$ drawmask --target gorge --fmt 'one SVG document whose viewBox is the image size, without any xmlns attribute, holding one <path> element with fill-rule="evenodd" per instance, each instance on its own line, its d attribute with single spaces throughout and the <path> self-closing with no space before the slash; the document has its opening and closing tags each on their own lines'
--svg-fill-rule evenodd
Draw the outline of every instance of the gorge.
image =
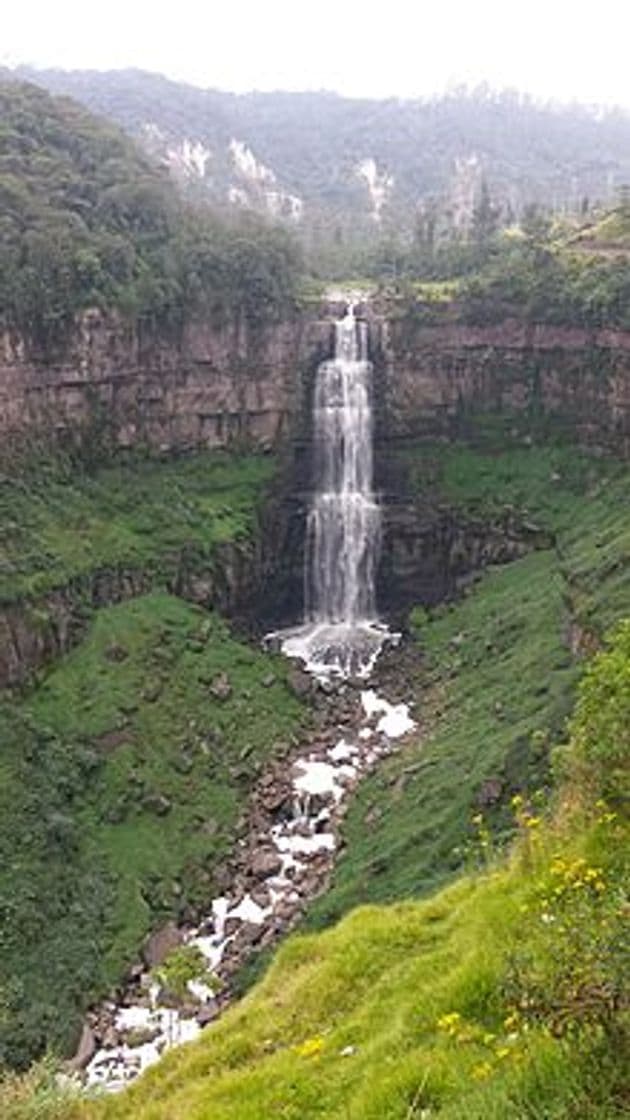
<svg viewBox="0 0 630 1120">
<path fill-rule="evenodd" d="M 621 241 L 599 253 L 588 228 L 533 221 L 447 246 L 459 273 L 443 282 L 415 274 L 411 248 L 393 279 L 324 286 L 284 231 L 248 216 L 226 218 L 183 201 L 165 174 L 114 128 L 29 87 L 0 88 L 7 125 L 0 133 L 0 615 L 0 1113 L 14 1120 L 304 1120 L 535 1119 L 618 1120 L 626 1106 L 627 734 L 630 718 L 628 602 L 630 593 L 630 365 L 624 208 L 601 218 Z"/>
</svg>

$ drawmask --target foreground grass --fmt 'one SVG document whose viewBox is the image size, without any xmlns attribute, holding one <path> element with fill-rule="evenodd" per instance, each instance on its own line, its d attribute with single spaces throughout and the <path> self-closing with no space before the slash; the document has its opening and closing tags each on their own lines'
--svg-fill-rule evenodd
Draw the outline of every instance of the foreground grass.
<svg viewBox="0 0 630 1120">
<path fill-rule="evenodd" d="M 507 862 L 488 861 L 482 873 L 466 876 L 428 901 L 359 909 L 325 934 L 294 936 L 280 951 L 265 980 L 196 1043 L 171 1052 L 126 1093 L 94 1102 L 46 1099 L 46 1080 L 7 1083 L 4 1101 L 13 1101 L 12 1117 L 77 1120 L 263 1120 L 277 1116 L 289 1120 L 432 1120 L 612 1120 L 628 1115 L 627 1061 L 630 1056 L 628 1013 L 627 875 L 630 869 L 626 807 L 630 713 L 630 626 L 626 626 L 612 653 L 600 657 L 585 682 L 569 745 L 560 763 L 571 776 L 553 815 L 545 822 L 522 797 L 513 803 L 521 834 Z"/>
<path fill-rule="evenodd" d="M 256 505 L 275 468 L 272 457 L 214 452 L 161 461 L 145 459 L 103 468 L 88 474 L 69 467 L 64 472 L 58 461 L 11 476 L 0 475 L 0 603 L 44 593 L 98 569 L 128 567 L 154 573 L 157 578 L 170 573 L 176 554 L 186 547 L 207 560 L 217 543 L 246 534 L 251 528 Z"/>
<path fill-rule="evenodd" d="M 572 706 L 581 653 L 591 650 L 606 628 L 627 611 L 630 600 L 630 471 L 618 462 L 589 458 L 573 448 L 555 446 L 507 447 L 501 430 L 494 447 L 488 437 L 481 448 L 423 444 L 406 453 L 413 487 L 419 497 L 430 493 L 469 516 L 490 520 L 508 507 L 555 535 L 556 546 L 485 574 L 460 601 L 427 613 L 422 608 L 412 614 L 413 631 L 425 655 L 425 670 L 407 682 L 419 717 L 430 730 L 368 777 L 353 800 L 344 825 L 345 846 L 334 871 L 331 889 L 309 909 L 309 927 L 320 928 L 365 901 L 389 901 L 430 892 L 467 864 L 474 830 L 470 818 L 491 802 L 489 820 L 498 840 L 511 830 L 510 797 L 516 790 L 545 788 L 549 780 L 549 746 L 557 737 Z"/>
<path fill-rule="evenodd" d="M 231 845 L 234 826 L 260 765 L 296 732 L 303 715 L 301 705 L 286 686 L 286 661 L 254 650 L 233 638 L 222 620 L 161 592 L 98 612 L 84 641 L 49 673 L 40 686 L 22 698 L 0 698 L 2 749 L 0 757 L 0 907 L 3 917 L 0 944 L 0 1056 L 20 1064 L 48 1045 L 65 1046 L 76 1029 L 78 1012 L 90 998 L 116 983 L 151 926 L 211 896 L 212 872 Z M 212 684 L 221 673 L 228 675 L 229 695 L 222 700 L 213 694 Z"/>
</svg>

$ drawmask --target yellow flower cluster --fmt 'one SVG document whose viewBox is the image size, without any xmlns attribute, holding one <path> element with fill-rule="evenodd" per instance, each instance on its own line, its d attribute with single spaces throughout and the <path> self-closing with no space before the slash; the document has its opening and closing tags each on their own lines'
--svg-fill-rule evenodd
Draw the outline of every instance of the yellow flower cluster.
<svg viewBox="0 0 630 1120">
<path fill-rule="evenodd" d="M 497 1063 L 510 1059 L 517 1061 L 519 1057 L 518 1046 L 520 1041 L 519 1033 L 523 1027 L 518 1011 L 514 1011 L 504 1021 L 503 1026 L 506 1032 L 499 1037 L 478 1025 L 468 1022 L 457 1012 L 450 1012 L 443 1015 L 437 1020 L 436 1027 L 453 1041 L 459 1043 L 471 1043 L 485 1047 L 488 1054 L 487 1058 L 472 1068 L 471 1075 L 475 1080 L 483 1080 L 491 1075 Z"/>
<path fill-rule="evenodd" d="M 551 865 L 550 870 L 556 884 L 553 889 L 553 893 L 557 898 L 563 895 L 568 891 L 578 890 L 589 887 L 599 893 L 604 892 L 606 885 L 601 868 L 590 866 L 584 858 L 578 858 L 570 860 L 566 860 L 559 856 L 555 856 Z"/>
<path fill-rule="evenodd" d="M 617 818 L 617 813 L 609 810 L 605 802 L 601 799 L 596 802 L 596 808 L 600 811 L 600 815 L 598 818 L 598 823 L 606 825 L 613 823 Z"/>
<path fill-rule="evenodd" d="M 313 1037 L 306 1040 L 294 1048 L 295 1052 L 301 1057 L 306 1058 L 316 1057 L 320 1054 L 323 1048 L 324 1042 L 321 1037 Z"/>
<path fill-rule="evenodd" d="M 462 1023 L 462 1018 L 459 1012 L 451 1012 L 441 1016 L 437 1021 L 437 1028 L 452 1037 L 457 1037 Z"/>
</svg>

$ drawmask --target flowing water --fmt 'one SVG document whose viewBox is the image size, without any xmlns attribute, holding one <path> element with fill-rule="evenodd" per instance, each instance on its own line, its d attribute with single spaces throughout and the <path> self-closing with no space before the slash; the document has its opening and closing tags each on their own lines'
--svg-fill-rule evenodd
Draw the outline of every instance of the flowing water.
<svg viewBox="0 0 630 1120">
<path fill-rule="evenodd" d="M 322 362 L 317 371 L 313 408 L 315 489 L 307 521 L 305 564 L 305 615 L 303 625 L 281 634 L 283 653 L 303 660 L 309 670 L 324 676 L 329 674 L 367 676 L 389 632 L 378 620 L 375 593 L 375 578 L 380 546 L 381 512 L 373 490 L 372 437 L 372 367 L 367 356 L 367 325 L 356 318 L 352 303 L 344 317 L 335 324 L 335 351 L 333 359 Z"/>
<path fill-rule="evenodd" d="M 182 940 L 199 951 L 203 964 L 199 978 L 188 983 L 188 994 L 181 1007 L 171 1008 L 162 996 L 159 977 L 144 972 L 123 991 L 119 1002 L 107 1003 L 93 1013 L 95 1051 L 83 1075 L 89 1087 L 117 1091 L 126 1085 L 171 1047 L 194 1038 L 219 1009 L 214 994 L 216 980 L 229 983 L 234 967 L 252 949 L 251 929 L 259 926 L 260 944 L 265 944 L 283 928 L 292 925 L 302 911 L 304 898 L 320 892 L 333 865 L 343 807 L 355 784 L 415 726 L 405 703 L 391 704 L 371 690 L 361 692 L 360 709 L 352 723 L 337 727 L 342 738 L 308 744 L 284 764 L 292 810 L 287 814 L 283 786 L 271 781 L 272 809 L 265 809 L 271 786 L 263 780 L 259 797 L 252 802 L 251 835 L 236 846 L 241 860 L 232 890 L 211 900 L 200 923 L 180 930 Z M 305 565 L 305 620 L 303 626 L 278 635 L 285 653 L 301 658 L 316 675 L 367 676 L 384 642 L 393 637 L 378 620 L 375 597 L 375 575 L 380 543 L 380 510 L 372 489 L 372 449 L 371 366 L 367 358 L 367 331 L 351 307 L 336 325 L 335 356 L 318 368 L 314 402 L 314 466 L 317 485 L 308 516 Z M 261 851 L 267 855 L 267 867 L 254 867 L 254 859 Z M 320 875 L 313 876 L 312 858 L 319 859 Z"/>
</svg>

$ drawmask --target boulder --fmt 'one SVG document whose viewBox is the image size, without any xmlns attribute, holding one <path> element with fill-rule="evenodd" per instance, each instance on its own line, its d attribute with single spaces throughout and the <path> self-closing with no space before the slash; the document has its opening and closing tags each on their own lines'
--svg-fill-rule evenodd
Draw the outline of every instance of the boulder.
<svg viewBox="0 0 630 1120">
<path fill-rule="evenodd" d="M 197 1013 L 196 1017 L 198 1025 L 203 1028 L 216 1019 L 219 1014 L 219 1006 L 216 1000 L 212 999 L 203 1004 Z"/>
<path fill-rule="evenodd" d="M 142 950 L 143 960 L 149 969 L 153 969 L 161 965 L 169 954 L 181 945 L 183 940 L 183 932 L 171 921 L 149 936 Z"/>
<path fill-rule="evenodd" d="M 270 848 L 263 848 L 254 852 L 252 856 L 251 867 L 251 871 L 254 876 L 259 879 L 264 879 L 278 873 L 282 867 L 282 859 L 280 854 L 276 849 Z"/>
<path fill-rule="evenodd" d="M 295 696 L 303 700 L 313 692 L 313 678 L 303 670 L 295 667 L 288 672 L 287 681 L 288 686 Z"/>
<path fill-rule="evenodd" d="M 232 693 L 232 686 L 227 673 L 221 672 L 214 678 L 210 688 L 211 694 L 218 700 L 223 702 L 229 699 Z"/>
<path fill-rule="evenodd" d="M 86 1021 L 83 1025 L 77 1049 L 69 1064 L 71 1070 L 77 1072 L 85 1069 L 92 1059 L 96 1052 L 97 1046 L 95 1036 L 90 1026 Z"/>
<path fill-rule="evenodd" d="M 162 794 L 156 793 L 149 793 L 143 799 L 142 803 L 145 809 L 159 816 L 164 816 L 170 812 L 172 804 L 169 798 Z"/>
</svg>

